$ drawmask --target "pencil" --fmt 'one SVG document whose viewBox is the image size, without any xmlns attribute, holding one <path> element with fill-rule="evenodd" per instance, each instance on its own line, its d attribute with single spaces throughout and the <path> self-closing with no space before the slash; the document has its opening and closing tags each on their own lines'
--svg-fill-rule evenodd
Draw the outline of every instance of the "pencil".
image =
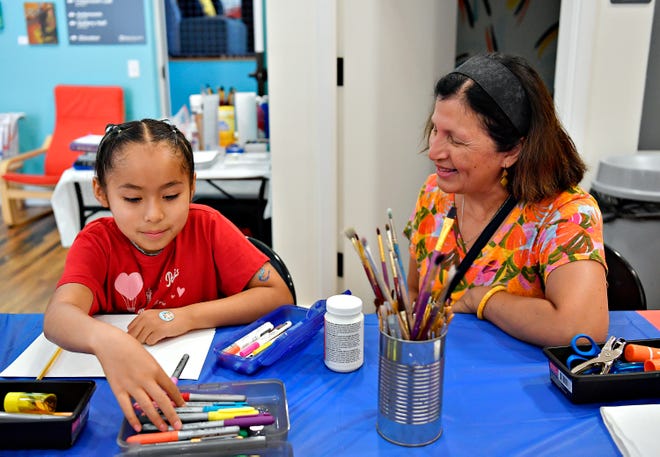
<svg viewBox="0 0 660 457">
<path fill-rule="evenodd" d="M 45 366 L 37 377 L 36 380 L 42 380 L 47 373 L 60 355 L 62 351 L 62 347 L 58 347 L 56 351 L 53 354 Z"/>
</svg>

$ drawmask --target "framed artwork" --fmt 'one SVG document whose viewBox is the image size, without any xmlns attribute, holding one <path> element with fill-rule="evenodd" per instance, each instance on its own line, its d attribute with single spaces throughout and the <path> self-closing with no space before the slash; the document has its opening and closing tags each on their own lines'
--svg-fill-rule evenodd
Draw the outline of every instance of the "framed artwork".
<svg viewBox="0 0 660 457">
<path fill-rule="evenodd" d="M 30 45 L 49 44 L 57 44 L 58 42 L 54 2 L 24 2 L 24 12 L 26 20 L 28 38 Z"/>
</svg>

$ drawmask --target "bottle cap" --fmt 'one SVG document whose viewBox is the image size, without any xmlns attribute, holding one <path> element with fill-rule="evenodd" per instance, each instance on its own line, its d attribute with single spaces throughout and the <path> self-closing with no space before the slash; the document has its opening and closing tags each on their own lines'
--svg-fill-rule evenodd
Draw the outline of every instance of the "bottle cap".
<svg viewBox="0 0 660 457">
<path fill-rule="evenodd" d="M 326 301 L 326 310 L 332 314 L 348 316 L 349 315 L 354 315 L 362 312 L 362 301 L 358 296 L 343 294 L 330 296 Z"/>
<path fill-rule="evenodd" d="M 644 370 L 645 372 L 654 371 L 660 371 L 660 359 L 649 359 L 651 360 L 646 360 L 644 363 Z"/>
<path fill-rule="evenodd" d="M 20 399 L 23 395 L 23 392 L 9 392 L 5 395 L 4 402 L 4 411 L 12 413 L 20 412 L 19 403 Z"/>
<path fill-rule="evenodd" d="M 644 362 L 650 359 L 660 359 L 660 348 L 659 348 L 629 343 L 625 347 L 624 352 L 624 356 L 626 361 L 633 362 Z"/>
<path fill-rule="evenodd" d="M 230 154 L 234 153 L 235 154 L 240 154 L 244 152 L 244 150 L 240 145 L 233 143 L 226 147 L 226 153 Z"/>
</svg>

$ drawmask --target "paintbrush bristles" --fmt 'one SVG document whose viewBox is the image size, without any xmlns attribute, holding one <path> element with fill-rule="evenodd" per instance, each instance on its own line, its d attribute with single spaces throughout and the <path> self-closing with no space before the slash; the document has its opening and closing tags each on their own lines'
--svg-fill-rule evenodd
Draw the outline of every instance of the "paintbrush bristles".
<svg viewBox="0 0 660 457">
<path fill-rule="evenodd" d="M 455 207 L 452 207 L 447 215 L 444 219 L 440 234 L 436 243 L 434 251 L 440 251 L 445 241 L 447 236 L 453 225 L 455 221 L 456 210 Z"/>
<path fill-rule="evenodd" d="M 376 305 L 381 331 L 395 338 L 402 338 L 406 340 L 419 340 L 436 338 L 446 333 L 447 326 L 453 316 L 451 307 L 447 302 L 447 284 L 441 292 L 433 293 L 433 284 L 437 277 L 445 255 L 440 252 L 443 244 L 456 219 L 456 210 L 453 206 L 446 216 L 434 249 L 431 253 L 428 269 L 422 281 L 416 303 L 410 303 L 407 281 L 396 236 L 391 207 L 387 210 L 388 222 L 385 226 L 385 234 L 382 234 L 380 228 L 376 229 L 378 245 L 378 254 L 381 264 L 380 270 L 365 238 L 359 238 L 354 228 L 349 228 L 344 231 L 346 237 L 350 240 L 359 256 L 377 299 L 383 306 Z M 456 270 L 453 266 L 448 273 L 448 285 Z M 393 290 L 390 289 L 388 266 L 391 273 Z"/>
<path fill-rule="evenodd" d="M 344 233 L 352 243 L 359 256 L 369 282 L 379 303 L 378 304 L 382 303 L 385 299 L 381 292 L 380 288 L 377 283 L 376 278 L 370 266 L 362 245 L 356 232 L 353 228 L 347 228 Z"/>
</svg>

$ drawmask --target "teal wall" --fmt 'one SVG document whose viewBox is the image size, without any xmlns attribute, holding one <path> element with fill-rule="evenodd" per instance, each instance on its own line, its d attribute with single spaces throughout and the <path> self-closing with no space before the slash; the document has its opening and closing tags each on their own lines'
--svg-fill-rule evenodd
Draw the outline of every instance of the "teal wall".
<svg viewBox="0 0 660 457">
<path fill-rule="evenodd" d="M 41 145 L 54 126 L 53 87 L 59 84 L 119 85 L 124 88 L 125 95 L 126 115 L 127 120 L 148 117 L 161 117 L 160 106 L 154 25 L 150 19 L 154 16 L 152 0 L 135 0 L 144 2 L 146 44 L 108 45 L 69 45 L 68 38 L 65 0 L 54 0 L 57 23 L 58 44 L 46 45 L 18 45 L 18 37 L 27 37 L 26 23 L 24 15 L 23 0 L 1 0 L 4 28 L 0 33 L 0 112 L 24 112 L 26 116 L 19 123 L 20 151 L 24 152 Z M 140 62 L 140 78 L 128 78 L 127 62 L 130 58 Z M 41 160 L 36 160 L 28 165 L 28 172 L 39 172 L 43 169 Z"/>
<path fill-rule="evenodd" d="M 19 122 L 20 151 L 24 152 L 39 147 L 54 128 L 54 112 L 53 89 L 57 84 L 117 85 L 124 88 L 127 120 L 155 117 L 160 118 L 171 113 L 161 113 L 154 24 L 153 0 L 142 0 L 144 7 L 146 44 L 106 45 L 69 45 L 66 12 L 66 0 L 53 0 L 57 22 L 58 44 L 48 45 L 18 45 L 19 37 L 28 38 L 22 0 L 0 0 L 4 26 L 0 31 L 0 112 L 24 112 L 26 117 Z M 177 60 L 169 63 L 171 109 L 174 114 L 187 102 L 190 94 L 197 93 L 208 84 L 214 89 L 235 87 L 237 91 L 257 91 L 256 79 L 247 76 L 256 71 L 256 62 L 252 59 L 229 60 Z M 138 60 L 140 64 L 140 78 L 128 78 L 127 60 Z M 26 167 L 26 172 L 39 173 L 43 170 L 43 158 L 32 160 Z"/>
<path fill-rule="evenodd" d="M 256 72 L 256 61 L 252 59 L 236 59 L 234 60 L 174 60 L 169 62 L 171 109 L 174 114 L 185 104 L 190 110 L 189 101 L 189 94 L 199 94 L 207 85 L 215 91 L 221 86 L 227 91 L 233 86 L 238 92 L 257 92 L 257 86 L 256 80 L 248 75 Z"/>
</svg>

